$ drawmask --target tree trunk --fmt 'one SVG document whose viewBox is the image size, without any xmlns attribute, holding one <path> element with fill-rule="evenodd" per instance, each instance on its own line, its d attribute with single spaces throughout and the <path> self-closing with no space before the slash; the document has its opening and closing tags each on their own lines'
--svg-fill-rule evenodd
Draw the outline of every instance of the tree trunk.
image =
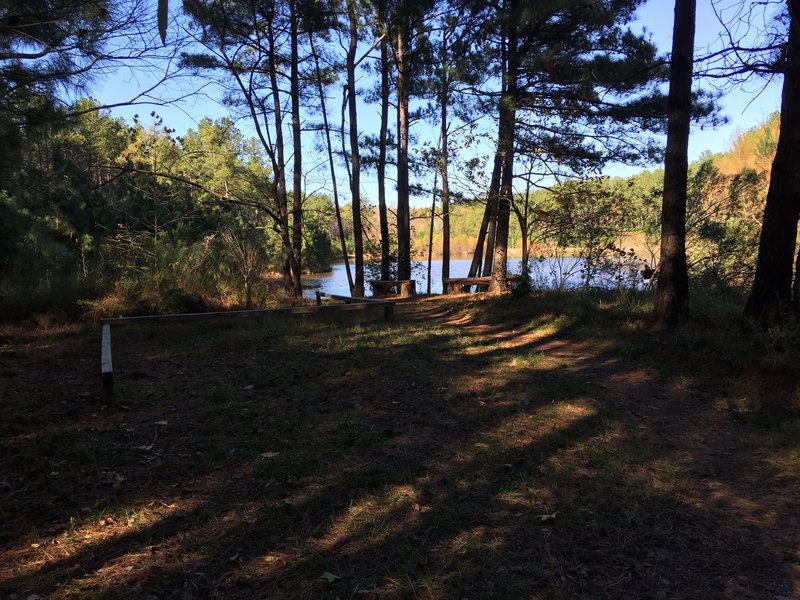
<svg viewBox="0 0 800 600">
<path fill-rule="evenodd" d="M 444 284 L 444 280 L 450 278 L 450 217 L 449 213 L 450 209 L 449 200 L 448 147 L 447 94 L 445 93 L 442 98 L 441 133 L 441 143 L 440 166 L 442 182 L 441 196 L 442 198 L 442 223 L 443 227 L 442 254 L 442 270 L 443 290 L 445 289 Z"/>
<path fill-rule="evenodd" d="M 780 133 L 775 157 L 772 166 L 770 182 L 763 219 L 755 277 L 752 290 L 745 307 L 745 315 L 757 320 L 766 327 L 782 324 L 785 310 L 789 308 L 792 297 L 792 262 L 794 258 L 800 202 L 800 35 L 797 18 L 800 14 L 800 0 L 790 0 L 788 4 L 791 17 L 782 91 Z M 800 277 L 800 256 L 795 268 Z"/>
<path fill-rule="evenodd" d="M 448 120 L 449 84 L 450 80 L 447 66 L 442 65 L 440 104 L 441 108 L 440 143 L 441 148 L 438 160 L 442 181 L 441 195 L 442 199 L 442 224 L 443 228 L 442 253 L 442 290 L 446 290 L 445 280 L 450 277 L 450 244 L 449 193 L 449 168 L 448 135 L 449 125 Z M 447 39 L 448 30 L 445 26 L 442 31 L 442 50 L 441 54 L 443 63 L 447 61 L 448 53 Z"/>
<path fill-rule="evenodd" d="M 493 292 L 504 292 L 507 288 L 507 264 L 510 217 L 510 211 L 513 177 L 513 151 L 505 150 L 504 163 L 501 189 L 497 204 L 496 230 L 491 275 L 492 279 L 488 291 Z M 513 144 L 513 126 L 508 140 Z M 508 111 L 512 113 L 509 118 L 514 119 L 513 111 Z"/>
<path fill-rule="evenodd" d="M 675 9 L 668 103 L 668 125 L 661 226 L 661 247 L 659 273 L 655 303 L 655 316 L 660 325 L 675 326 L 689 316 L 689 294 L 685 239 L 689 132 L 692 100 L 691 95 L 695 23 L 696 0 L 676 0 Z"/>
<path fill-rule="evenodd" d="M 522 252 L 521 274 L 523 278 L 523 282 L 526 286 L 530 284 L 530 268 L 529 259 L 530 261 L 529 224 L 530 196 L 531 183 L 529 178 L 526 184 L 525 201 L 522 213 L 517 209 L 517 214 L 521 232 Z"/>
<path fill-rule="evenodd" d="M 490 223 L 494 221 L 494 203 L 499 192 L 501 164 L 500 155 L 496 151 L 487 201 L 481 225 L 476 242 L 476 247 L 467 277 L 475 277 L 479 275 L 484 252 L 484 247 Z M 495 230 L 492 226 L 492 235 Z"/>
<path fill-rule="evenodd" d="M 800 252 L 798 252 L 795 264 L 795 275 L 793 287 L 793 305 L 795 316 L 800 317 Z"/>
<path fill-rule="evenodd" d="M 411 272 L 409 182 L 408 146 L 409 140 L 409 119 L 408 60 L 409 56 L 407 24 L 402 19 L 397 28 L 396 53 L 397 83 L 398 137 L 397 168 L 397 227 L 398 249 L 398 279 L 403 280 L 411 278 Z"/>
<path fill-rule="evenodd" d="M 321 76 L 321 72 L 319 62 L 319 56 L 315 48 L 313 33 L 309 33 L 309 41 L 315 63 L 318 91 L 325 135 L 329 166 L 331 177 L 333 197 L 340 244 L 348 283 L 348 288 L 352 296 L 354 288 L 353 280 L 350 268 L 338 193 L 337 179 L 335 172 L 335 167 L 330 130 L 327 114 L 326 101 Z"/>
<path fill-rule="evenodd" d="M 390 276 L 391 258 L 390 253 L 390 241 L 387 210 L 385 178 L 387 159 L 388 129 L 389 102 L 390 98 L 389 73 L 390 66 L 389 61 L 389 46 L 385 36 L 380 43 L 381 93 L 380 125 L 379 138 L 379 151 L 377 167 L 378 191 L 379 219 L 381 242 L 381 280 L 388 280 Z"/>
<path fill-rule="evenodd" d="M 252 308 L 252 287 L 249 279 L 245 278 L 244 282 L 245 302 L 245 308 L 249 310 Z"/>
<path fill-rule="evenodd" d="M 521 275 L 524 281 L 529 279 L 530 272 L 529 255 L 528 230 L 527 223 L 524 224 L 520 223 L 522 248 L 521 265 Z"/>
<path fill-rule="evenodd" d="M 357 104 L 355 76 L 357 42 L 358 44 L 358 22 L 355 4 L 355 0 L 348 0 L 347 5 L 350 37 L 347 58 L 347 81 L 349 116 L 350 157 L 351 161 L 351 176 L 350 181 L 353 219 L 355 276 L 352 294 L 358 297 L 364 297 L 364 255 L 361 213 L 360 184 L 360 153 L 358 135 Z"/>
<path fill-rule="evenodd" d="M 299 58 L 298 45 L 299 41 L 298 20 L 296 5 L 297 0 L 290 0 L 291 40 L 290 96 L 291 102 L 293 147 L 293 187 L 292 218 L 292 246 L 289 262 L 289 266 L 292 279 L 291 297 L 296 298 L 302 297 L 301 273 L 302 263 L 301 251 L 302 245 L 302 158 L 300 108 L 299 73 Z"/>
<path fill-rule="evenodd" d="M 486 276 L 490 276 L 492 272 L 494 252 L 494 248 L 497 232 L 498 205 L 500 193 L 499 188 L 494 196 L 490 198 L 488 206 L 489 214 L 488 227 L 486 237 L 486 246 L 484 255 L 484 259 L 481 271 L 478 275 Z"/>
<path fill-rule="evenodd" d="M 284 139 L 283 134 L 283 115 L 281 101 L 281 92 L 277 79 L 277 66 L 274 33 L 271 23 L 267 30 L 269 75 L 273 104 L 273 112 L 275 124 L 275 157 L 273 161 L 274 177 L 273 187 L 276 200 L 279 232 L 285 255 L 284 268 L 284 285 L 287 292 L 291 293 L 294 289 L 290 264 L 292 253 L 292 242 L 290 231 L 288 212 L 288 200 L 286 188 Z"/>
<path fill-rule="evenodd" d="M 427 267 L 427 285 L 426 292 L 429 296 L 431 293 L 432 275 L 432 265 L 433 243 L 435 220 L 436 199 L 438 183 L 438 164 L 434 170 L 434 178 L 432 196 L 432 200 L 430 220 L 428 252 Z"/>
<path fill-rule="evenodd" d="M 497 221 L 493 259 L 492 278 L 489 287 L 489 292 L 504 292 L 507 288 L 507 263 L 509 228 L 511 201 L 513 190 L 514 148 L 518 65 L 516 27 L 511 23 L 507 36 L 506 57 L 503 91 L 500 99 L 498 149 L 502 162 L 500 191 L 497 204 Z"/>
</svg>

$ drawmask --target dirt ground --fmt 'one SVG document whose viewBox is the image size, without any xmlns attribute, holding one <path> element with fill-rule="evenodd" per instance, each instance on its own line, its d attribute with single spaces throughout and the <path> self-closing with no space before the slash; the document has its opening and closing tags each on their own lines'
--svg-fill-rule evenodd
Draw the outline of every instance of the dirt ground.
<svg viewBox="0 0 800 600">
<path fill-rule="evenodd" d="M 99 375 L 99 331 L 94 328 L 5 326 L 0 333 L 0 598 L 548 598 L 717 598 L 800 599 L 800 443 L 789 430 L 758 424 L 751 414 L 773 394 L 796 394 L 797 373 L 780 365 L 765 374 L 762 366 L 706 364 L 714 350 L 652 342 L 674 365 L 662 370 L 640 351 L 650 334 L 642 331 L 639 346 L 601 338 L 545 313 L 529 319 L 483 319 L 471 300 L 429 300 L 397 306 L 395 323 L 383 324 L 378 313 L 327 319 L 288 316 L 246 322 L 117 328 L 113 335 L 116 396 L 103 395 Z"/>
</svg>

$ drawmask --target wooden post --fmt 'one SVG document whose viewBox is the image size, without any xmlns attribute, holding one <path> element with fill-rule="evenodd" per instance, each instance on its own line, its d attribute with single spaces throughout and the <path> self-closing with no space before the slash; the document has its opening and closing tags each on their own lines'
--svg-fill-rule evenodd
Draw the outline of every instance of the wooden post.
<svg viewBox="0 0 800 600">
<path fill-rule="evenodd" d="M 393 309 L 395 304 L 391 303 L 387 303 L 384 309 L 384 316 L 386 322 L 392 322 L 394 318 Z"/>
<path fill-rule="evenodd" d="M 315 291 L 316 299 L 316 304 L 317 306 L 321 306 L 322 303 L 321 294 L 319 290 Z"/>
<path fill-rule="evenodd" d="M 101 353 L 101 372 L 102 384 L 105 392 L 110 395 L 114 395 L 113 368 L 112 363 L 111 340 L 111 325 L 108 323 L 102 323 L 102 330 Z"/>
</svg>

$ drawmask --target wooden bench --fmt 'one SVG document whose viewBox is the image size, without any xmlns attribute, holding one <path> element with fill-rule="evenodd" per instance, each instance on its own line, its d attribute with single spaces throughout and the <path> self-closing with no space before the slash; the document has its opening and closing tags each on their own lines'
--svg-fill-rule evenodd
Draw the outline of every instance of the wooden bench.
<svg viewBox="0 0 800 600">
<path fill-rule="evenodd" d="M 408 297 L 416 295 L 416 280 L 411 279 L 407 280 L 370 280 L 369 283 L 372 288 L 373 297 L 384 297 L 389 295 L 390 289 L 397 288 L 397 295 L 401 297 Z"/>
<path fill-rule="evenodd" d="M 491 282 L 491 276 L 487 276 L 483 277 L 473 277 L 451 278 L 447 278 L 443 279 L 444 294 L 458 293 L 461 292 L 463 287 L 468 287 L 473 285 L 480 286 L 488 286 Z"/>
</svg>

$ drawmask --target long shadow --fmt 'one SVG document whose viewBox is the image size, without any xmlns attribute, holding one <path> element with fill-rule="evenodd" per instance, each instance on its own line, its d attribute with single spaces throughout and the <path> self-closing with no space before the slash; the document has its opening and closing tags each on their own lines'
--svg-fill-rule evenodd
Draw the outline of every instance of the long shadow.
<svg viewBox="0 0 800 600">
<path fill-rule="evenodd" d="M 791 592 L 792 568 L 782 566 L 778 547 L 758 522 L 730 522 L 740 503 L 772 474 L 766 469 L 755 483 L 744 474 L 719 474 L 730 488 L 701 503 L 691 489 L 698 477 L 715 475 L 680 444 L 663 444 L 658 421 L 629 415 L 644 410 L 636 401 L 652 394 L 650 381 L 629 385 L 621 399 L 610 378 L 626 367 L 614 353 L 590 355 L 578 363 L 510 368 L 498 377 L 510 357 L 534 354 L 564 333 L 560 331 L 508 350 L 467 332 L 456 336 L 422 324 L 401 324 L 388 328 L 365 325 L 345 330 L 339 343 L 331 343 L 333 326 L 319 340 L 310 325 L 302 336 L 294 327 L 269 327 L 260 331 L 228 330 L 195 334 L 193 353 L 181 354 L 187 340 L 155 349 L 149 332 L 131 335 L 128 359 L 154 357 L 144 376 L 123 382 L 130 410 L 136 437 L 173 403 L 178 420 L 159 442 L 162 477 L 151 468 L 119 460 L 125 478 L 111 498 L 79 497 L 79 502 L 100 501 L 112 512 L 162 499 L 192 498 L 192 509 L 88 546 L 23 576 L 4 578 L 3 590 L 52 593 L 76 583 L 82 596 L 138 597 L 151 593 L 164 597 L 348 597 L 361 594 L 392 597 L 744 597 Z M 176 367 L 203 356 L 202 369 L 218 366 L 212 388 L 188 397 L 194 374 L 176 378 Z M 696 419 L 705 418 L 711 408 L 694 402 Z M 106 579 L 89 575 L 125 563 Z M 73 513 L 67 507 L 48 516 L 65 521 Z M 151 558 L 135 564 L 125 558 L 144 552 Z M 730 446 L 747 465 L 746 446 Z M 467 341 L 472 355 L 456 359 Z M 666 476 L 664 469 L 686 469 Z"/>
</svg>

